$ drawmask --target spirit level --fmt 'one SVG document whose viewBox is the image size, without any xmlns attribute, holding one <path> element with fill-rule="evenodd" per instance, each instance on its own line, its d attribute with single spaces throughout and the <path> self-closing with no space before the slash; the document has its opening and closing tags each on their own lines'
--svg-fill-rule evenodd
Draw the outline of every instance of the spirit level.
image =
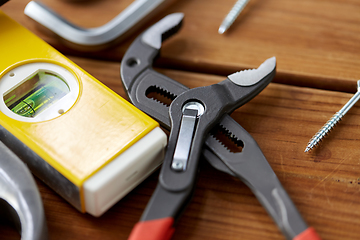
<svg viewBox="0 0 360 240">
<path fill-rule="evenodd" d="M 0 66 L 0 139 L 28 165 L 31 171 L 79 210 L 98 217 L 152 172 L 161 162 L 166 141 L 166 136 L 156 122 L 102 84 L 39 38 L 0 11 L 0 22 L 2 29 L 0 35 L 0 49 L 1 53 Z"/>
</svg>

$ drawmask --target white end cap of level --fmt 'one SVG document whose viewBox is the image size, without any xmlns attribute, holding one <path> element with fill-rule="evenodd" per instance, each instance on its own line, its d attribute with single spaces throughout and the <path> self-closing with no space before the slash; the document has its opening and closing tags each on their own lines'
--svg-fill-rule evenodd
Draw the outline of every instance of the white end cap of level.
<svg viewBox="0 0 360 240">
<path fill-rule="evenodd" d="M 167 137 L 163 131 L 158 127 L 157 127 L 108 164 L 85 182 L 83 186 L 86 212 L 94 216 L 100 216 L 133 189 L 147 177 L 162 163 L 167 142 Z"/>
</svg>

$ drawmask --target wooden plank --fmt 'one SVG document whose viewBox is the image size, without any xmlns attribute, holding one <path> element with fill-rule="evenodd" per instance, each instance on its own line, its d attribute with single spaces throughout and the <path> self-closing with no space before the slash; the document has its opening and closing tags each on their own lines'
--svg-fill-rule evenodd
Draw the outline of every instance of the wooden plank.
<svg viewBox="0 0 360 240">
<path fill-rule="evenodd" d="M 234 4 L 234 0 L 185 0 L 177 1 L 161 14 L 149 22 L 148 26 L 169 13 L 176 12 L 185 12 L 184 26 L 180 33 L 166 43 L 163 49 L 161 66 L 198 72 L 226 75 L 240 69 L 257 67 L 263 60 L 272 56 L 276 56 L 278 61 L 278 73 L 275 81 L 288 84 L 351 92 L 355 92 L 354 81 L 360 78 L 360 48 L 358 44 L 360 40 L 360 2 L 353 0 L 324 0 L 320 1 L 272 0 L 264 1 L 252 0 L 228 32 L 224 35 L 218 35 L 217 30 L 223 18 Z M 106 23 L 133 1 L 131 0 L 118 1 L 114 0 L 92 1 L 61 1 L 43 0 L 43 2 L 63 15 L 72 22 L 85 27 L 95 27 Z M 39 32 L 34 23 L 26 17 L 22 12 L 28 0 L 12 0 L 2 7 L 4 11 L 56 47 L 65 53 L 114 60 L 120 60 L 124 52 L 130 43 L 131 39 L 110 50 L 87 54 L 72 51 L 64 47 L 61 42 L 51 36 Z"/>
<path fill-rule="evenodd" d="M 356 106 L 351 109 L 343 120 L 314 152 L 303 153 L 309 138 L 350 98 L 351 94 L 297 87 L 271 83 L 262 93 L 232 114 L 233 118 L 247 130 L 258 143 L 281 182 L 308 223 L 316 229 L 323 239 L 332 240 L 360 239 L 360 205 L 359 196 L 360 178 L 358 141 L 360 134 L 360 107 Z M 239 180 L 216 170 L 203 160 L 194 197 L 178 224 L 173 239 L 177 240 L 184 239 L 192 240 L 199 239 L 223 240 L 244 239 L 284 239 L 272 220 L 248 188 Z M 51 239 L 126 239 L 134 225 L 139 219 L 157 183 L 157 171 L 102 216 L 98 218 L 85 214 L 81 214 L 41 182 L 38 183 L 43 200 Z M 119 76 L 120 64 L 111 62 L 93 61 L 75 57 L 71 59 L 125 98 Z M 160 70 L 166 75 L 192 88 L 217 83 L 225 78 L 221 76 L 200 74 L 169 70 Z M 1 228 L 5 232 L 0 239 L 19 239 L 17 235 L 6 226 Z"/>
</svg>

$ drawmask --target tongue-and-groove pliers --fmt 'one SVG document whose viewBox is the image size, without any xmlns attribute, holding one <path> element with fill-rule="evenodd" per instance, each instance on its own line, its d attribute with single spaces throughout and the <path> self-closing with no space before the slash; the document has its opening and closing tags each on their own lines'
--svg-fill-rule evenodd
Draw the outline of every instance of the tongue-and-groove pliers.
<svg viewBox="0 0 360 240">
<path fill-rule="evenodd" d="M 312 227 L 308 227 L 276 176 L 256 142 L 243 128 L 228 115 L 233 111 L 253 98 L 269 84 L 275 75 L 276 61 L 274 57 L 267 60 L 256 69 L 242 71 L 229 75 L 226 80 L 213 85 L 191 89 L 153 70 L 152 65 L 155 58 L 159 56 L 162 41 L 177 32 L 182 24 L 183 13 L 176 13 L 167 16 L 151 27 L 138 37 L 128 49 L 121 64 L 121 78 L 129 98 L 134 105 L 160 122 L 163 127 L 171 130 L 166 154 L 159 178 L 159 182 L 139 222 L 134 228 L 129 239 L 134 240 L 149 240 L 170 239 L 173 233 L 175 224 L 191 197 L 194 188 L 199 159 L 201 153 L 216 168 L 237 177 L 250 187 L 255 195 L 276 223 L 287 239 L 306 240 L 316 240 L 320 239 Z M 216 138 L 216 131 L 221 132 L 238 146 L 238 151 L 231 151 Z"/>
</svg>

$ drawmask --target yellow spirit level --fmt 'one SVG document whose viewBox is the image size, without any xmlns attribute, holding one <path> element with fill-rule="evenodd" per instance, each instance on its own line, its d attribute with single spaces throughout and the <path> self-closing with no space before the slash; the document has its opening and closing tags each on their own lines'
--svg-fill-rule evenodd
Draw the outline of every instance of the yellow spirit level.
<svg viewBox="0 0 360 240">
<path fill-rule="evenodd" d="M 22 159 L 35 174 L 79 210 L 97 216 L 103 213 L 153 171 L 161 162 L 166 141 L 166 136 L 156 122 L 88 74 L 50 46 L 0 11 L 0 55 L 0 139 Z"/>
</svg>

